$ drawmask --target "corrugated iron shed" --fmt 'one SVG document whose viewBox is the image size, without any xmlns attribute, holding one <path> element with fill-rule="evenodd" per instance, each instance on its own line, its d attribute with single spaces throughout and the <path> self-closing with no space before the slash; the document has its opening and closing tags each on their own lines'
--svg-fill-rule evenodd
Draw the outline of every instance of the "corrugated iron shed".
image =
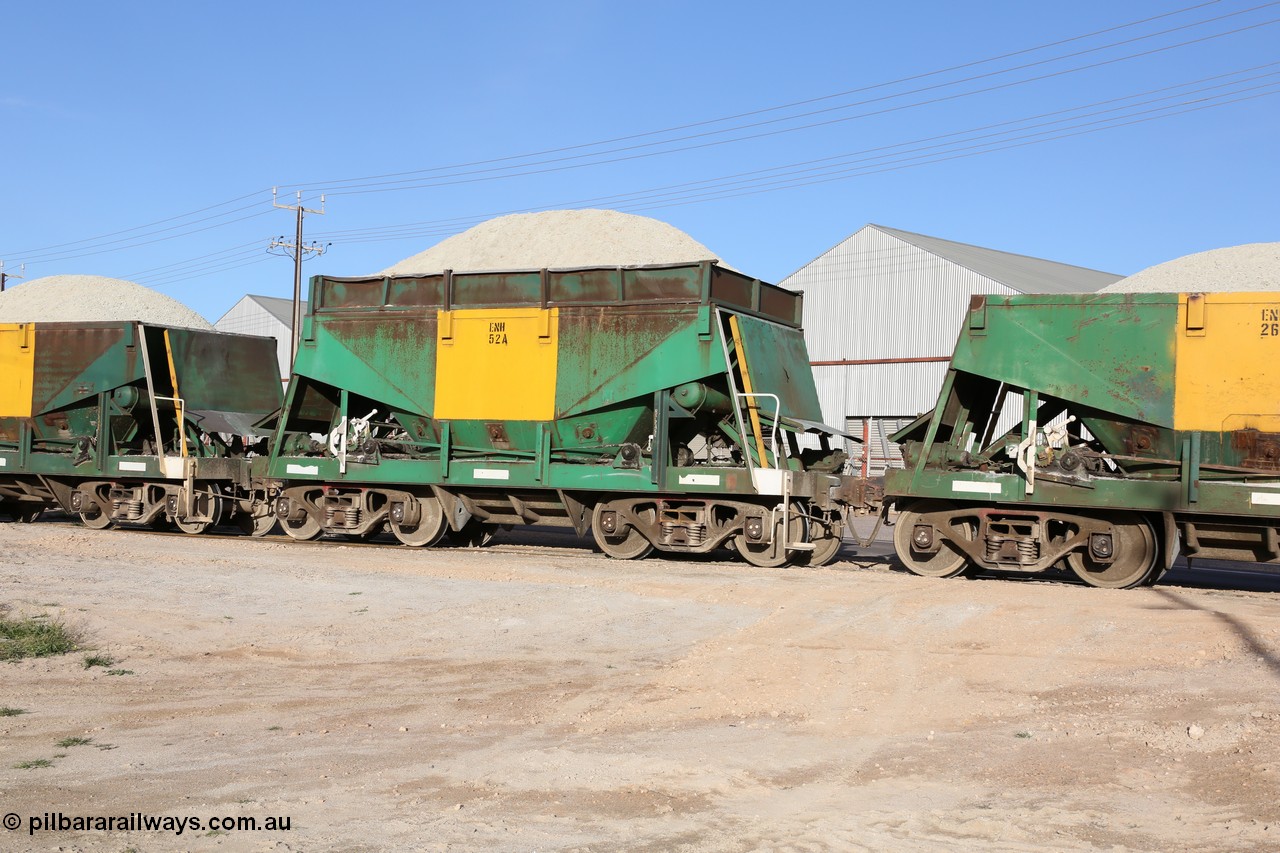
<svg viewBox="0 0 1280 853">
<path fill-rule="evenodd" d="M 1124 276 L 869 224 L 784 279 L 781 286 L 805 292 L 805 331 L 825 420 L 860 434 L 865 426 L 870 435 L 890 421 L 911 417 L 932 407 L 972 294 L 1094 292 Z"/>
</svg>

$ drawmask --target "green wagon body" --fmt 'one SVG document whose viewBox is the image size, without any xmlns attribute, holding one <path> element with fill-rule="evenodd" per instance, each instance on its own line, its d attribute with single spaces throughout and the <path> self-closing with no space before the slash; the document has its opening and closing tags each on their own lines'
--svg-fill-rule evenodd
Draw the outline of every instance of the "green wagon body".
<svg viewBox="0 0 1280 853">
<path fill-rule="evenodd" d="M 1088 581 L 1105 586 L 1128 586 L 1151 578 L 1180 552 L 1192 557 L 1276 562 L 1280 555 L 1280 297 L 1272 293 L 1215 293 L 976 297 L 961 332 L 936 408 L 893 437 L 903 444 L 906 468 L 886 475 L 885 492 L 908 516 L 898 530 L 898 552 L 908 566 L 926 574 L 952 574 L 974 567 L 1038 572 L 1064 561 Z"/>
<path fill-rule="evenodd" d="M 741 531 L 745 513 L 766 518 L 764 541 L 771 541 L 768 522 L 774 507 L 796 500 L 833 520 L 845 481 L 838 474 L 843 455 L 829 448 L 800 326 L 801 296 L 707 263 L 687 265 L 353 279 L 315 278 L 294 371 L 274 444 L 270 473 L 288 484 L 279 514 L 293 532 L 366 534 L 395 519 L 407 503 L 439 502 L 454 533 L 471 524 L 562 524 L 590 530 L 593 510 L 616 499 L 626 527 L 642 529 L 650 544 L 674 550 L 707 550 Z M 815 430 L 827 449 L 800 450 L 796 437 Z"/>
<path fill-rule="evenodd" d="M 265 474 L 265 456 L 252 461 L 242 441 L 223 440 L 222 435 L 251 435 L 254 424 L 279 408 L 281 395 L 272 339 L 181 328 L 171 328 L 131 322 L 0 324 L 0 356 L 4 361 L 5 384 L 0 389 L 0 510 L 28 520 L 54 504 L 80 514 L 87 522 L 101 527 L 113 521 L 143 524 L 168 520 L 211 523 L 233 515 L 239 498 L 249 496 L 255 474 Z"/>
</svg>

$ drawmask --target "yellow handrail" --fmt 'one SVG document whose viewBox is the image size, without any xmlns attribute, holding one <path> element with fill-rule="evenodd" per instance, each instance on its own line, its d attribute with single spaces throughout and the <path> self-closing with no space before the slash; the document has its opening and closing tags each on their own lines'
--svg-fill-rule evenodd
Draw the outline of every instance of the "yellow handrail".
<svg viewBox="0 0 1280 853">
<path fill-rule="evenodd" d="M 749 374 L 745 351 L 740 333 L 737 316 L 731 314 L 729 318 L 730 327 L 738 358 L 739 367 L 742 378 L 743 391 L 746 396 L 748 409 L 758 452 L 761 468 L 771 468 L 767 457 L 758 410 Z"/>
</svg>

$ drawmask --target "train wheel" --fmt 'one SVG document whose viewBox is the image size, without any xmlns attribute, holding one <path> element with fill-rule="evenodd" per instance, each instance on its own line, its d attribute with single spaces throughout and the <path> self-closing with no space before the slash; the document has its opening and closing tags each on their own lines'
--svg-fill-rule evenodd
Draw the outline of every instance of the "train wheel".
<svg viewBox="0 0 1280 853">
<path fill-rule="evenodd" d="M 96 513 L 91 514 L 90 512 L 82 511 L 77 514 L 80 519 L 82 524 L 91 529 L 104 529 L 112 525 L 112 520 L 108 514 L 97 507 Z"/>
<path fill-rule="evenodd" d="M 776 568 L 785 566 L 810 556 L 809 552 L 789 552 L 784 546 L 783 520 L 781 514 L 777 514 L 774 524 L 772 541 L 767 543 L 755 542 L 749 539 L 744 531 L 734 538 L 736 549 L 749 564 L 762 568 Z M 809 527 L 808 519 L 797 504 L 791 511 L 785 538 L 787 542 L 807 542 Z"/>
<path fill-rule="evenodd" d="M 969 566 L 967 556 L 953 546 L 951 536 L 958 533 L 974 536 L 971 526 L 957 527 L 948 520 L 955 508 L 951 504 L 941 501 L 925 501 L 914 505 L 912 509 L 900 513 L 895 524 L 894 543 L 898 558 L 910 572 L 926 577 L 947 578 L 963 574 Z"/>
<path fill-rule="evenodd" d="M 399 542 L 409 547 L 421 547 L 433 545 L 440 541 L 446 530 L 446 526 L 443 510 L 436 497 L 418 498 L 420 510 L 420 518 L 417 524 L 411 527 L 399 524 L 393 519 L 389 522 L 392 533 Z"/>
<path fill-rule="evenodd" d="M 208 519 L 196 519 L 174 518 L 174 522 L 178 529 L 190 535 L 198 535 L 204 533 L 209 527 L 218 525 L 222 518 L 224 502 L 221 496 L 210 492 L 200 492 L 195 495 L 193 502 L 196 510 L 202 515 L 207 515 Z"/>
<path fill-rule="evenodd" d="M 277 522 L 276 516 L 269 511 L 265 514 L 257 515 L 241 512 L 235 518 L 237 527 L 246 535 L 257 538 L 265 536 L 273 530 Z"/>
<path fill-rule="evenodd" d="M 810 567 L 819 567 L 827 565 L 833 561 L 838 553 L 843 543 L 843 521 L 837 521 L 830 525 L 818 520 L 814 519 L 810 521 L 809 540 L 815 547 L 813 551 L 796 561 Z"/>
<path fill-rule="evenodd" d="M 308 513 L 301 520 L 281 520 L 280 524 L 285 533 L 293 539 L 301 541 L 309 541 L 319 538 L 323 532 L 320 524 Z"/>
<path fill-rule="evenodd" d="M 1100 563 L 1087 552 L 1074 552 L 1068 555 L 1067 564 L 1078 577 L 1091 586 L 1113 589 L 1125 589 L 1141 585 L 1157 571 L 1158 550 L 1154 531 L 1146 520 L 1136 513 L 1120 512 L 1108 518 L 1113 527 L 1113 541 L 1114 559 L 1108 563 Z"/>
<path fill-rule="evenodd" d="M 625 560 L 638 559 L 648 556 L 654 549 L 653 545 L 641 531 L 627 523 L 622 531 L 615 528 L 618 522 L 614 521 L 615 529 L 607 530 L 604 520 L 606 511 L 617 512 L 615 519 L 623 514 L 618 508 L 606 503 L 601 503 L 596 505 L 593 511 L 591 528 L 594 541 L 606 555 L 612 558 Z"/>
<path fill-rule="evenodd" d="M 450 544 L 460 547 L 477 548 L 487 546 L 495 537 L 497 530 L 497 526 L 481 522 L 475 519 L 471 519 L 463 525 L 462 529 L 457 531 L 448 531 L 445 536 Z"/>
</svg>

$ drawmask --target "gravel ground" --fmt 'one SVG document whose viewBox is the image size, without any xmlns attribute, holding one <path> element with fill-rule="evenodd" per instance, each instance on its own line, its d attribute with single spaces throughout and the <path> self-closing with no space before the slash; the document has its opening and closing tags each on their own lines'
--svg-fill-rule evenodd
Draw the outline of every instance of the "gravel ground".
<svg viewBox="0 0 1280 853">
<path fill-rule="evenodd" d="M 562 210 L 510 215 L 492 219 L 444 240 L 433 247 L 383 270 L 380 275 L 421 275 L 439 273 L 448 268 L 457 271 L 515 270 L 596 266 L 622 266 L 693 262 L 717 258 L 713 252 L 675 227 L 652 218 L 613 211 L 612 210 Z"/>
<path fill-rule="evenodd" d="M 1102 292 L 1218 292 L 1280 290 L 1280 242 L 1249 244 L 1213 250 L 1185 256 L 1151 267 L 1104 288 Z"/>
<path fill-rule="evenodd" d="M 31 280 L 0 293 L 0 323 L 139 320 L 155 324 L 209 330 L 214 327 L 198 314 L 173 298 L 132 282 L 100 276 L 84 275 L 56 275 Z"/>
<path fill-rule="evenodd" d="M 930 580 L 903 574 L 879 556 L 888 546 L 847 547 L 835 565 L 820 570 L 757 570 L 726 559 L 610 561 L 565 535 L 505 534 L 486 550 L 442 549 L 86 530 L 65 521 L 0 526 L 0 603 L 77 626 L 108 666 L 84 667 L 85 653 L 0 664 L 0 704 L 26 713 L 0 717 L 0 813 L 18 815 L 20 829 L 0 832 L 6 851 L 574 851 L 1270 851 L 1280 848 L 1280 608 L 1280 577 L 1257 572 L 1172 575 L 1153 588 L 1108 592 L 1058 580 Z M 290 832 L 57 831 L 27 835 L 27 818 L 51 814 L 290 817 Z"/>
</svg>

